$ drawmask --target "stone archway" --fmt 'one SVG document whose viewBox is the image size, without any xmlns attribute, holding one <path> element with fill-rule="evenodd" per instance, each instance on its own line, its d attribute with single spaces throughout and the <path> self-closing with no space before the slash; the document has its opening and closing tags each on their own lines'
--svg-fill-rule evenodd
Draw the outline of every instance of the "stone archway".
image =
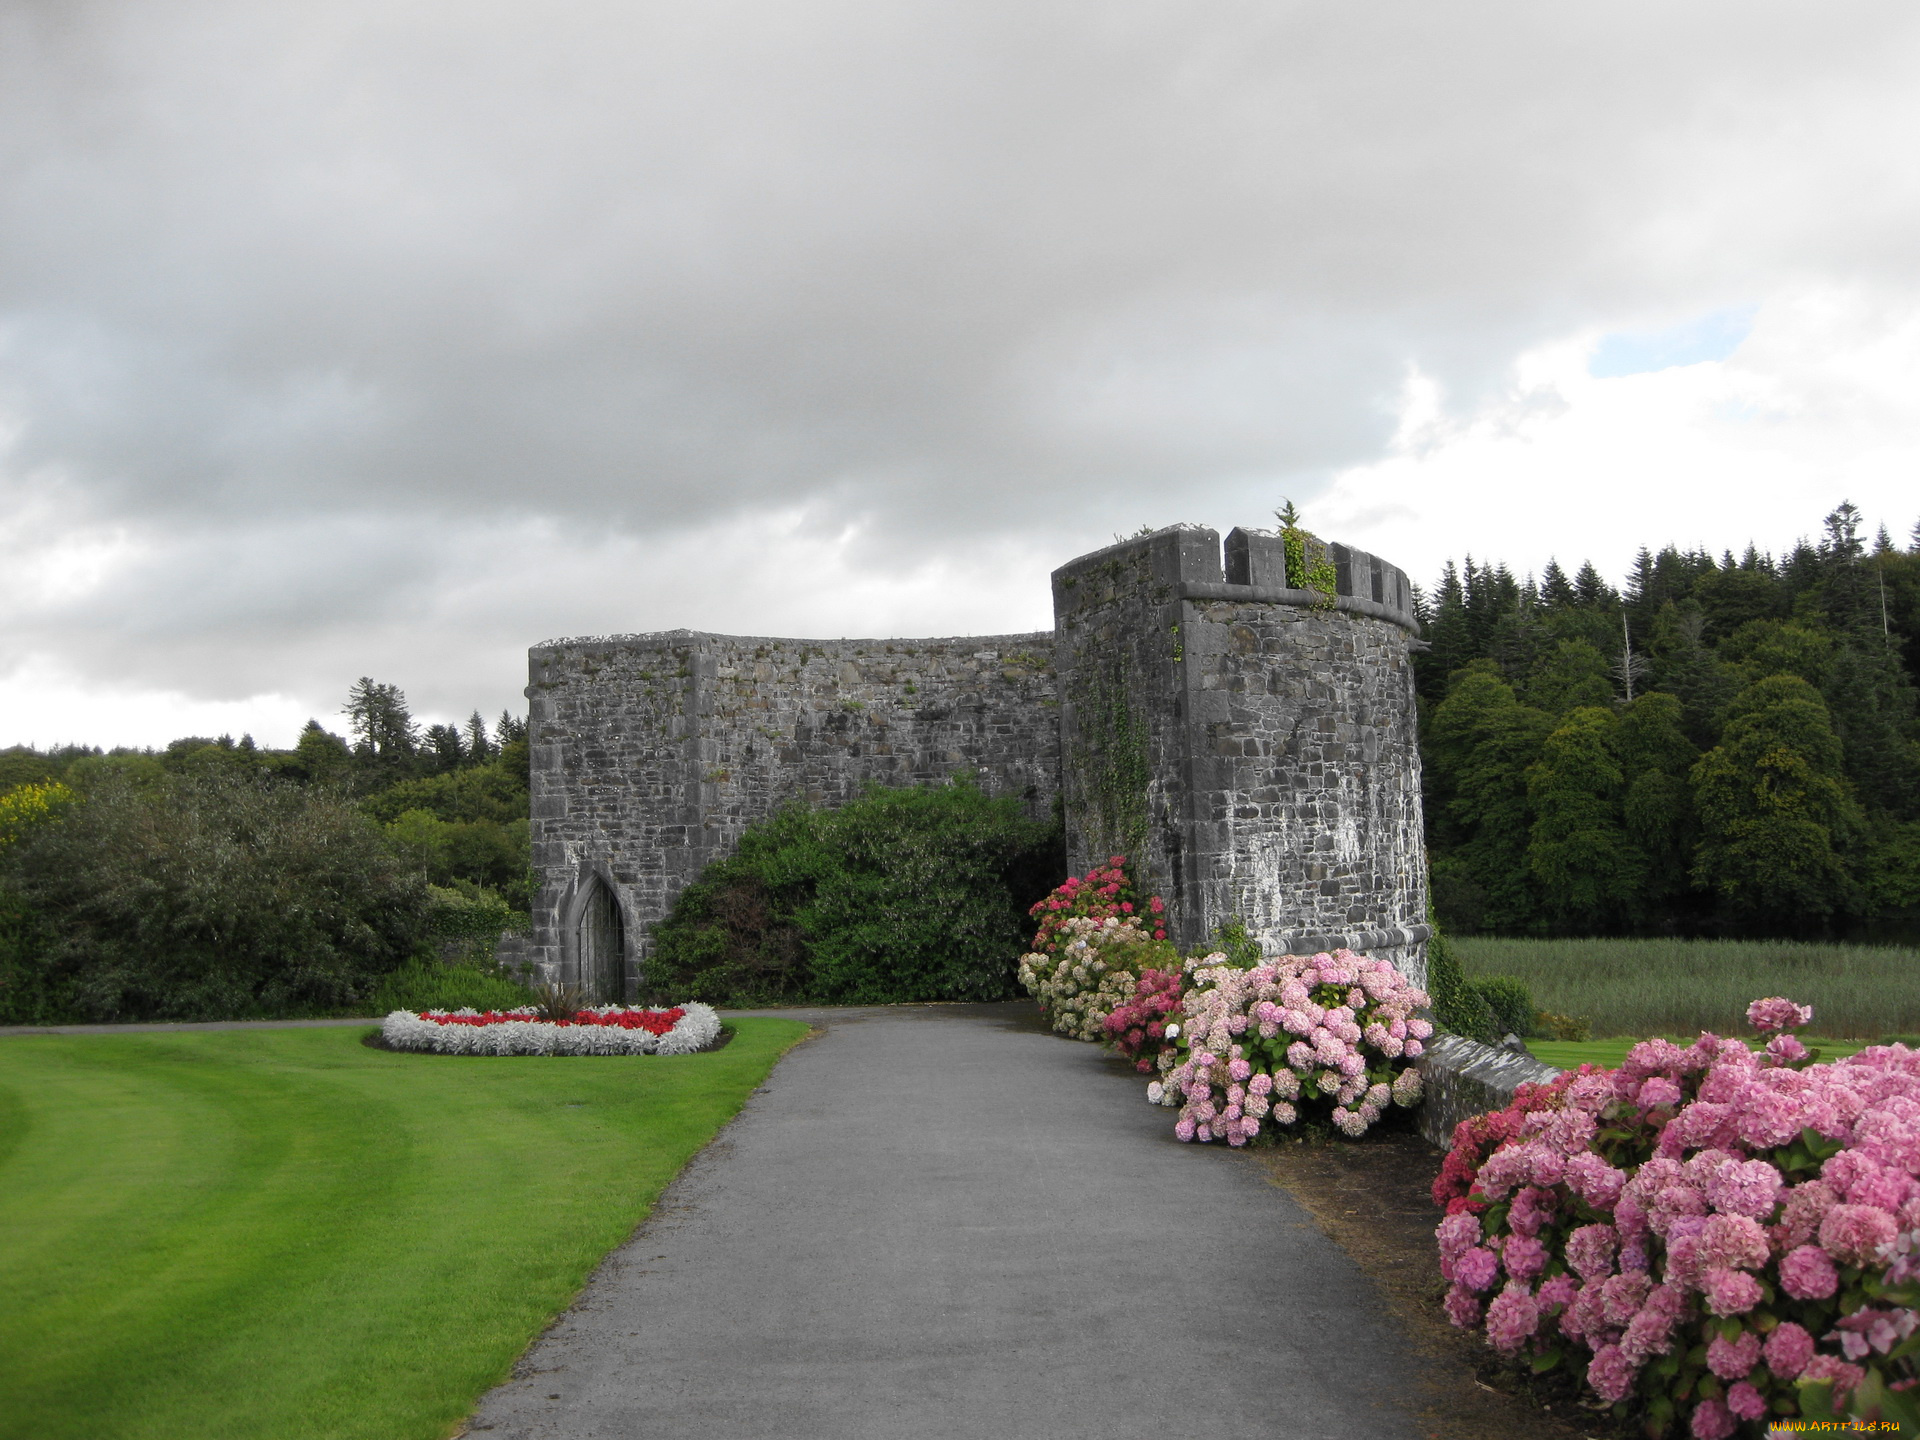
<svg viewBox="0 0 1920 1440">
<path fill-rule="evenodd" d="M 592 1004 L 622 1003 L 625 998 L 625 927 L 618 903 L 610 887 L 596 877 L 578 917 L 576 943 L 578 982 Z"/>
</svg>

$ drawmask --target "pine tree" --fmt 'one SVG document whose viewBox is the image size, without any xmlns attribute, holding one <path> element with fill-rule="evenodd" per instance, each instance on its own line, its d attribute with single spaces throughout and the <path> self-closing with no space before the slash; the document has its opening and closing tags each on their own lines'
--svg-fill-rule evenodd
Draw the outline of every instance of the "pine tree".
<svg viewBox="0 0 1920 1440">
<path fill-rule="evenodd" d="M 458 769 L 467 758 L 461 733 L 458 727 L 448 724 L 433 724 L 427 728 L 423 753 L 431 772 L 440 773 Z"/>
<path fill-rule="evenodd" d="M 1550 559 L 1542 573 L 1540 587 L 1541 602 L 1551 609 L 1570 608 L 1579 601 L 1573 584 L 1555 559 Z"/>
<path fill-rule="evenodd" d="M 493 758 L 497 752 L 489 737 L 484 720 L 478 711 L 474 709 L 466 723 L 464 735 L 464 750 L 470 764 L 482 764 Z"/>
<path fill-rule="evenodd" d="M 1590 560 L 1582 564 L 1573 581 L 1574 590 L 1578 603 L 1583 607 L 1599 609 L 1616 609 L 1621 597 L 1604 580 Z"/>
<path fill-rule="evenodd" d="M 363 675 L 351 688 L 343 713 L 348 716 L 357 756 L 386 770 L 403 767 L 412 761 L 417 749 L 417 728 L 409 712 L 404 694 L 397 686 L 381 683 Z"/>
</svg>

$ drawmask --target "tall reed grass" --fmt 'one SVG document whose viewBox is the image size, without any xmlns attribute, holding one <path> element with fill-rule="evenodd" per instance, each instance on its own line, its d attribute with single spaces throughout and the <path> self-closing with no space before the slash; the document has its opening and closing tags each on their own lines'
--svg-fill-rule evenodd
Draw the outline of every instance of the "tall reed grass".
<svg viewBox="0 0 1920 1440">
<path fill-rule="evenodd" d="M 1920 1033 L 1920 948 L 1765 941 L 1706 941 L 1623 939 L 1551 940 L 1464 938 L 1452 941 L 1468 976 L 1510 975 L 1527 982 L 1537 1007 L 1588 1019 L 1595 1037 L 1691 1034 L 1703 1028 L 1727 1035 L 1745 1033 L 1744 1008 L 1754 998 L 1780 994 L 1814 1007 L 1813 1034 L 1865 1038 Z"/>
</svg>

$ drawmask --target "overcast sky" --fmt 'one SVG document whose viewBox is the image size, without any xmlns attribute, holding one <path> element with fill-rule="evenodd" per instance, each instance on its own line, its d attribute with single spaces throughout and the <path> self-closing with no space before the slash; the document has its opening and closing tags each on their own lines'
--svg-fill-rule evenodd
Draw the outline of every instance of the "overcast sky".
<svg viewBox="0 0 1920 1440">
<path fill-rule="evenodd" d="M 1424 582 L 1465 552 L 1526 568 L 1589 557 L 1617 578 L 1640 543 L 1785 548 L 1846 497 L 1904 541 L 1920 514 L 1920 11 L 1909 3 L 1475 4 L 971 0 L 963 5 L 618 0 L 0 0 L 0 742 L 150 743 L 223 729 L 286 745 L 310 714 L 330 724 L 355 676 L 398 683 L 428 719 L 522 707 L 525 647 L 550 636 L 678 628 L 793 635 L 933 635 L 1047 628 L 1051 568 L 1142 523 L 1261 524 L 1290 496 L 1318 533 L 1379 551 Z"/>
</svg>

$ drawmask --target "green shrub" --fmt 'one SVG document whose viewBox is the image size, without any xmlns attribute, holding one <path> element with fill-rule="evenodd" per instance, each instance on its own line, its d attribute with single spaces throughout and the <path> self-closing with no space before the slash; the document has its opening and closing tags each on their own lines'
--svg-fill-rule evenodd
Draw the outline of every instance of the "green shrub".
<svg viewBox="0 0 1920 1440">
<path fill-rule="evenodd" d="M 1428 979 L 1426 989 L 1431 999 L 1435 1023 L 1440 1029 L 1471 1039 L 1489 1043 L 1499 1038 L 1494 1014 L 1487 1000 L 1467 980 L 1454 949 L 1438 923 L 1430 904 L 1427 918 L 1432 932 L 1427 944 Z"/>
<path fill-rule="evenodd" d="M 507 1010 L 531 1005 L 531 992 L 493 969 L 474 965 L 437 965 L 416 961 L 385 977 L 373 994 L 368 1012 L 381 1016 L 399 1008 L 417 1012 L 424 1009 L 453 1010 L 468 1007 L 479 1010 Z"/>
<path fill-rule="evenodd" d="M 1584 1042 L 1591 1039 L 1592 1026 L 1587 1019 L 1540 1009 L 1534 1016 L 1533 1034 L 1539 1037 L 1564 1042 Z"/>
<path fill-rule="evenodd" d="M 490 971 L 501 936 L 511 931 L 526 930 L 530 917 L 513 909 L 502 896 L 490 889 L 457 878 L 449 888 L 429 884 L 429 929 L 440 964 L 470 966 Z"/>
<path fill-rule="evenodd" d="M 710 866 L 656 926 L 646 986 L 654 997 L 728 1003 L 892 1003 L 939 1000 L 998 1000 L 1016 994 L 1015 969 L 1028 929 L 1026 910 L 1065 870 L 1058 827 L 1023 819 L 1016 800 L 988 798 L 964 778 L 939 786 L 901 790 L 874 786 L 837 811 L 792 805 L 747 829 L 735 856 Z"/>
<path fill-rule="evenodd" d="M 1467 981 L 1469 988 L 1485 1002 L 1492 1016 L 1498 1036 L 1513 1035 L 1524 1037 L 1533 1032 L 1536 1009 L 1530 991 L 1524 982 L 1509 976 L 1487 976 Z"/>
<path fill-rule="evenodd" d="M 1264 958 L 1260 944 L 1249 935 L 1243 922 L 1235 917 L 1218 926 L 1209 940 L 1194 953 L 1201 957 L 1215 953 L 1223 954 L 1229 964 L 1239 969 L 1251 969 L 1261 964 Z"/>
<path fill-rule="evenodd" d="M 209 1019 L 363 1010 L 382 976 L 408 962 L 429 940 L 426 884 L 393 854 L 372 822 L 337 796 L 212 769 L 142 781 L 117 773 L 101 773 L 52 823 L 34 826 L 0 853 L 0 889 L 6 894 L 0 1014 L 11 1020 Z"/>
</svg>

